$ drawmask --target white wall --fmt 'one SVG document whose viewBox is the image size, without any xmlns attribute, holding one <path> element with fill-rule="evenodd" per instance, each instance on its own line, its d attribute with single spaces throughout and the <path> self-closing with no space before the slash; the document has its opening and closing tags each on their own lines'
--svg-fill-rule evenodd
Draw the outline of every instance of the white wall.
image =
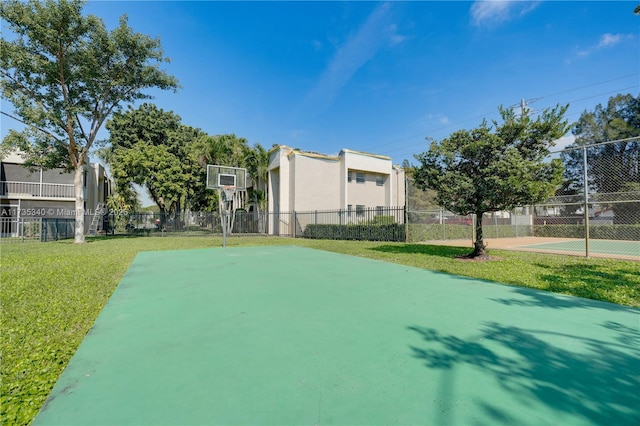
<svg viewBox="0 0 640 426">
<path fill-rule="evenodd" d="M 340 178 L 340 168 L 337 159 L 319 158 L 309 157 L 302 154 L 293 154 L 290 158 L 291 163 L 294 171 L 292 175 L 293 189 L 292 205 L 296 211 L 305 211 L 339 209 L 341 208 L 340 192 L 341 183 Z"/>
<path fill-rule="evenodd" d="M 349 204 L 355 209 L 358 204 L 370 209 L 378 206 L 393 207 L 404 205 L 404 186 L 405 182 L 403 169 L 394 167 L 389 157 L 374 155 L 343 149 L 337 157 L 295 150 L 286 146 L 280 146 L 270 151 L 269 170 L 269 212 L 278 212 L 346 209 Z M 365 174 L 365 183 L 357 183 L 356 173 L 361 172 Z M 378 186 L 376 182 L 376 176 L 382 176 L 385 184 Z M 352 182 L 348 182 L 349 170 L 353 173 Z"/>
<path fill-rule="evenodd" d="M 365 208 L 372 208 L 378 206 L 383 206 L 387 205 L 388 193 L 390 185 L 390 181 L 389 176 L 385 174 L 375 173 L 359 170 L 350 170 L 352 174 L 352 181 L 346 183 L 347 187 L 347 205 L 361 205 L 365 206 Z M 356 173 L 365 173 L 365 183 L 357 183 Z M 376 181 L 376 176 L 382 176 L 384 180 L 384 186 L 377 186 Z"/>
</svg>

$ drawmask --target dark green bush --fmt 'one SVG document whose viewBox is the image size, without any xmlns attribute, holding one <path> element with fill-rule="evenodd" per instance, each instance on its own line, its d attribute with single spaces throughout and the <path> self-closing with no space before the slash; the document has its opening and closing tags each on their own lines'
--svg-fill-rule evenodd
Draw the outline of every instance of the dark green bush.
<svg viewBox="0 0 640 426">
<path fill-rule="evenodd" d="M 393 224 L 374 225 L 368 224 L 336 225 L 328 224 L 311 224 L 306 226 L 303 233 L 303 238 L 316 239 L 347 240 L 386 241 L 405 241 L 405 232 L 404 225 L 395 223 Z"/>
<path fill-rule="evenodd" d="M 380 216 L 375 216 L 373 220 L 369 221 L 369 224 L 374 225 L 389 225 L 397 223 L 396 222 L 394 216 L 388 215 L 378 215 Z"/>
<path fill-rule="evenodd" d="M 473 230 L 472 226 L 464 225 L 452 225 L 430 224 L 409 224 L 409 241 L 414 242 L 440 240 L 467 239 L 471 240 L 473 234 Z"/>
<path fill-rule="evenodd" d="M 539 237 L 546 237 L 569 238 L 585 238 L 584 225 L 534 225 L 534 236 Z"/>
</svg>

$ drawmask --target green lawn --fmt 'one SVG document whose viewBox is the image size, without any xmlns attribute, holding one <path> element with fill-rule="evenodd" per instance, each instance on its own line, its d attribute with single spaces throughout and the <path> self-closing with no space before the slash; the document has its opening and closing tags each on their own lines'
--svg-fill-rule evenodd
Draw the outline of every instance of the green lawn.
<svg viewBox="0 0 640 426">
<path fill-rule="evenodd" d="M 137 253 L 141 251 L 215 247 L 221 247 L 221 239 L 210 237 L 185 237 L 147 238 L 98 238 L 80 246 L 69 242 L 3 244 L 1 248 L 0 269 L 0 293 L 2 334 L 0 425 L 28 424 L 37 413 L 54 384 Z M 467 253 L 470 249 L 417 244 L 289 239 L 260 237 L 246 238 L 228 238 L 227 245 L 297 245 L 386 261 L 455 274 L 594 299 L 640 308 L 640 263 L 635 262 L 492 250 L 490 254 L 501 259 L 487 262 L 464 261 L 455 259 L 455 255 Z"/>
</svg>

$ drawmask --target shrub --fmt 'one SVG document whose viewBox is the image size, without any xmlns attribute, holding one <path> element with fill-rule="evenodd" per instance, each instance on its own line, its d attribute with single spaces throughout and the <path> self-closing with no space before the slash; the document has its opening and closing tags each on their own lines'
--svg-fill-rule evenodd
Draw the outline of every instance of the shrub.
<svg viewBox="0 0 640 426">
<path fill-rule="evenodd" d="M 463 225 L 452 225 L 430 224 L 409 224 L 409 241 L 414 242 L 440 240 L 465 239 L 471 240 L 473 233 L 473 229 L 471 226 Z"/>
<path fill-rule="evenodd" d="M 394 217 L 395 216 L 387 215 L 380 215 L 374 217 L 372 221 L 367 222 L 372 225 L 389 225 L 397 223 Z"/>
<path fill-rule="evenodd" d="M 395 223 L 382 225 L 362 224 L 341 225 L 323 224 L 310 224 L 305 227 L 303 234 L 303 238 L 316 239 L 348 240 L 385 241 L 405 241 L 405 232 L 404 225 Z"/>
</svg>

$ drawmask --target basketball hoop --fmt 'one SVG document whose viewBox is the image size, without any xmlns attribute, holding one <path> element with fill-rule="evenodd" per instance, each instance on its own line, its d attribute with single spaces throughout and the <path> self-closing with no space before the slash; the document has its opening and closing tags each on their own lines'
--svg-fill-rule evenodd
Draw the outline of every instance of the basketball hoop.
<svg viewBox="0 0 640 426">
<path fill-rule="evenodd" d="M 236 187 L 234 186 L 222 186 L 223 200 L 228 202 L 233 200 L 233 197 L 236 191 Z"/>
<path fill-rule="evenodd" d="M 223 247 L 226 247 L 226 237 L 231 234 L 233 227 L 235 215 L 234 213 L 237 208 L 242 207 L 242 197 L 234 201 L 234 195 L 239 191 L 241 192 L 246 190 L 247 172 L 245 168 L 232 167 L 219 165 L 207 165 L 207 176 L 206 185 L 208 189 L 213 189 L 218 191 L 218 196 L 220 216 L 223 238 Z"/>
</svg>

